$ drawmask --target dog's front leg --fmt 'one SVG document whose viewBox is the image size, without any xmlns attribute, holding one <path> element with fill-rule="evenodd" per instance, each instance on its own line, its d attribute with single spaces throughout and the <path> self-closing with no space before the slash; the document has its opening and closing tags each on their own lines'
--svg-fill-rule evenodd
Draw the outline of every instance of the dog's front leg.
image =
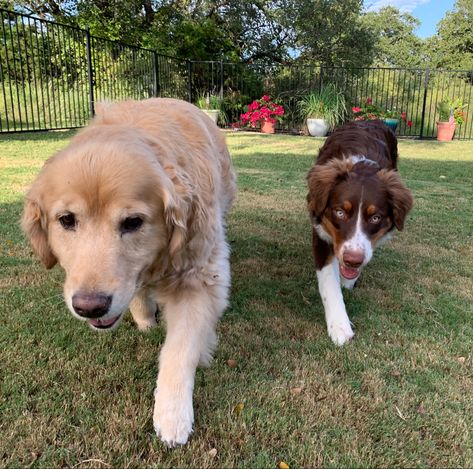
<svg viewBox="0 0 473 469">
<path fill-rule="evenodd" d="M 156 433 L 161 437 L 162 441 L 170 447 L 186 443 L 191 432 L 194 418 L 192 398 L 196 368 L 202 356 L 210 356 L 212 348 L 216 343 L 215 326 L 224 305 L 217 305 L 209 290 L 205 288 L 177 294 L 178 298 L 173 297 L 165 298 L 163 314 L 167 330 L 166 338 L 160 356 L 160 365 L 155 396 L 155 403 L 153 420 Z"/>
<path fill-rule="evenodd" d="M 350 340 L 354 335 L 346 310 L 340 285 L 339 268 L 337 259 L 333 255 L 332 261 L 320 269 L 316 269 L 320 294 L 325 310 L 325 315 L 328 333 L 334 343 L 341 346 Z"/>
</svg>

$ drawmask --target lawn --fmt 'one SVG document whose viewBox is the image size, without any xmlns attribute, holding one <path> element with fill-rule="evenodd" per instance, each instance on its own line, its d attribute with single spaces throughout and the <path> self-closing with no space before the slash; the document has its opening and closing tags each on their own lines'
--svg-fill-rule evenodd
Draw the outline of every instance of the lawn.
<svg viewBox="0 0 473 469">
<path fill-rule="evenodd" d="M 305 209 L 305 176 L 323 140 L 292 136 L 228 133 L 228 142 L 239 179 L 239 197 L 229 219 L 228 237 L 232 248 L 233 283 L 231 304 L 219 326 L 220 343 L 211 369 L 198 370 L 194 398 L 196 415 L 195 430 L 187 446 L 168 451 L 153 434 L 152 411 L 158 352 L 165 333 L 160 327 L 145 335 L 135 328 L 130 317 L 112 334 L 96 334 L 71 316 L 61 298 L 62 272 L 57 268 L 47 273 L 32 254 L 18 226 L 24 191 L 46 158 L 67 143 L 72 132 L 0 136 L 0 467 L 139 467 L 277 467 L 282 460 L 291 467 L 429 466 L 446 467 L 473 467 L 473 221 L 473 142 L 400 141 L 400 171 L 415 197 L 415 206 L 403 232 L 377 252 L 353 291 L 344 293 L 348 310 L 357 332 L 354 341 L 342 348 L 334 347 L 327 335 L 311 257 L 310 227 Z"/>
</svg>

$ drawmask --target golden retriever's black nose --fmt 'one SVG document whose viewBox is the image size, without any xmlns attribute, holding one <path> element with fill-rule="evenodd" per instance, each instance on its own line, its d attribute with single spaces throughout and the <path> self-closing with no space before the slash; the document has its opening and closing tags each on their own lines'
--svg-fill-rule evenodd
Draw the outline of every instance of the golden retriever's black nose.
<svg viewBox="0 0 473 469">
<path fill-rule="evenodd" d="M 76 313 L 81 316 L 87 318 L 98 318 L 104 315 L 108 312 L 112 299 L 112 296 L 108 296 L 100 293 L 86 293 L 78 292 L 72 296 L 72 305 Z"/>
</svg>

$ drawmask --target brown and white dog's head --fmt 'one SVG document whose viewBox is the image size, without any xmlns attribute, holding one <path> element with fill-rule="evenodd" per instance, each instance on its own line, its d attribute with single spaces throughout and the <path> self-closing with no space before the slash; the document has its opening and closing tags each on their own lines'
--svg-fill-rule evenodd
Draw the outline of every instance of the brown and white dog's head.
<svg viewBox="0 0 473 469">
<path fill-rule="evenodd" d="M 35 251 L 47 268 L 51 268 L 58 262 L 66 273 L 64 288 L 65 302 L 74 316 L 87 322 L 94 329 L 110 329 L 117 326 L 124 312 L 149 273 L 164 254 L 169 257 L 182 246 L 187 226 L 188 203 L 185 187 L 177 180 L 178 176 L 162 166 L 156 159 L 151 145 L 138 130 L 119 127 L 105 130 L 94 128 L 83 131 L 67 148 L 48 160 L 27 194 L 22 221 L 22 226 Z"/>
<path fill-rule="evenodd" d="M 402 231 L 406 216 L 412 207 L 413 201 L 410 192 L 404 184 L 396 170 L 380 169 L 377 163 L 359 156 L 342 159 L 333 159 L 322 165 L 315 165 L 308 174 L 309 193 L 308 198 L 308 208 L 315 228 L 320 238 L 333 245 L 334 253 L 340 263 L 340 273 L 346 280 L 355 280 L 360 274 L 361 268 L 369 262 L 376 246 L 383 240 L 387 239 L 394 228 Z"/>
</svg>

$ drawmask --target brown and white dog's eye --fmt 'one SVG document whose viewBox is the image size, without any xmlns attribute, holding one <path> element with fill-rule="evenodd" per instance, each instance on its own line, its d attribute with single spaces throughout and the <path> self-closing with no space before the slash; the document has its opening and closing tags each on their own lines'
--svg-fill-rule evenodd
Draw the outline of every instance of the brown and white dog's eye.
<svg viewBox="0 0 473 469">
<path fill-rule="evenodd" d="M 342 209 L 334 209 L 334 213 L 337 218 L 342 219 L 346 219 L 346 212 Z"/>
<path fill-rule="evenodd" d="M 75 215 L 72 213 L 66 213 L 58 218 L 59 221 L 62 226 L 65 230 L 74 230 L 76 227 L 77 223 Z"/>
<path fill-rule="evenodd" d="M 128 217 L 123 220 L 120 225 L 120 230 L 121 234 L 131 233 L 136 231 L 141 227 L 143 223 L 143 219 L 137 216 L 132 216 L 134 217 Z"/>
<path fill-rule="evenodd" d="M 373 215 L 369 220 L 370 223 L 373 224 L 378 224 L 380 223 L 382 218 L 381 215 Z"/>
</svg>

